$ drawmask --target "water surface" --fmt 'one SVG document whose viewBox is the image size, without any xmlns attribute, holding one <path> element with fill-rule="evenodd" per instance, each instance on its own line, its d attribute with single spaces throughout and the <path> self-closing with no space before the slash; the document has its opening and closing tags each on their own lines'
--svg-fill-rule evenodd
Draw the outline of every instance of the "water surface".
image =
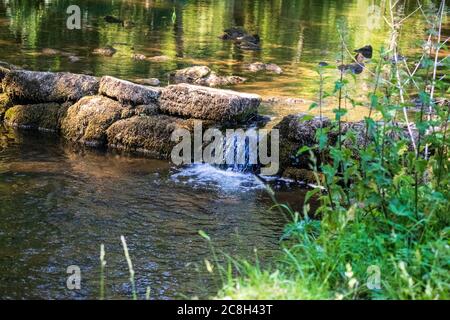
<svg viewBox="0 0 450 320">
<path fill-rule="evenodd" d="M 172 168 L 165 162 L 82 149 L 67 145 L 53 136 L 45 134 L 20 133 L 1 129 L 0 139 L 0 299 L 43 298 L 99 298 L 99 244 L 106 244 L 106 276 L 107 298 L 131 298 L 131 290 L 128 280 L 128 271 L 120 240 L 121 234 L 126 237 L 136 273 L 137 288 L 141 298 L 145 296 L 146 287 L 151 286 L 153 298 L 207 297 L 217 292 L 218 287 L 206 270 L 204 259 L 212 259 L 208 244 L 197 234 L 202 229 L 211 236 L 216 249 L 238 257 L 252 259 L 255 247 L 262 261 L 272 262 L 285 219 L 278 213 L 268 210 L 272 204 L 263 186 L 253 176 L 223 171 L 208 166 L 179 169 Z M 82 287 L 80 291 L 71 291 L 66 288 L 66 268 L 71 265 L 80 266 L 82 273 Z M 298 207 L 303 199 L 300 190 L 280 188 L 279 198 Z"/>
<path fill-rule="evenodd" d="M 338 20 L 347 23 L 349 51 L 371 43 L 377 51 L 388 41 L 388 30 L 381 16 L 373 15 L 369 9 L 375 4 L 383 14 L 387 1 L 355 0 L 346 1 L 326 0 L 231 0 L 223 1 L 201 0 L 133 0 L 123 1 L 101 0 L 76 0 L 82 11 L 82 30 L 70 30 L 66 29 L 67 7 L 75 2 L 68 0 L 0 0 L 0 59 L 35 70 L 68 71 L 98 75 L 111 75 L 130 80 L 157 77 L 166 85 L 169 72 L 192 65 L 205 65 L 222 74 L 235 74 L 249 78 L 248 82 L 233 89 L 256 93 L 266 98 L 277 97 L 306 99 L 303 103 L 288 106 L 278 105 L 264 107 L 262 111 L 278 119 L 285 114 L 307 110 L 311 100 L 316 98 L 318 85 L 315 69 L 320 60 L 334 64 L 339 55 L 339 35 L 337 29 Z M 232 26 L 242 26 L 251 32 L 260 34 L 262 41 L 261 51 L 242 51 L 231 43 L 218 39 L 223 30 Z M 418 36 L 425 33 L 426 26 L 421 15 L 418 11 L 406 21 L 400 40 L 403 54 L 412 53 L 417 46 Z M 246 69 L 247 65 L 255 61 L 274 62 L 284 69 L 283 75 L 273 75 L 265 73 L 251 74 Z M 352 81 L 353 99 L 364 99 L 370 89 L 369 74 L 364 74 Z M 100 57 L 92 54 L 93 49 L 109 45 L 119 50 L 113 57 Z M 106 23 L 104 18 L 107 14 L 134 22 L 133 28 Z M 136 53 L 151 57 L 163 55 L 170 59 L 165 62 L 136 61 L 131 58 Z M 416 1 L 404 1 L 398 13 L 404 16 L 416 9 Z M 353 109 L 349 107 L 348 119 L 361 119 L 368 111 L 364 108 Z M 51 56 L 42 54 L 45 48 L 60 50 L 65 54 Z M 333 100 L 324 109 L 330 116 L 335 105 Z M 79 57 L 79 61 L 71 62 L 69 55 Z M 330 76 L 336 78 L 339 72 L 331 72 Z M 443 32 L 450 34 L 448 25 Z M 422 1 L 426 6 L 432 1 Z"/>
</svg>

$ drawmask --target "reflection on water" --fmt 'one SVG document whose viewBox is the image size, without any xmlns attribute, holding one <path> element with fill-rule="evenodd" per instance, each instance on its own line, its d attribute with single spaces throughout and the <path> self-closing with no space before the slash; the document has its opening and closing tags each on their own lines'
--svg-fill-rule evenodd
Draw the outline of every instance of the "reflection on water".
<svg viewBox="0 0 450 320">
<path fill-rule="evenodd" d="M 107 265 L 106 270 L 107 297 L 131 298 L 127 268 L 120 241 L 120 234 L 126 236 L 136 271 L 139 294 L 143 298 L 147 286 L 151 286 L 153 298 L 199 297 L 215 294 L 217 288 L 205 269 L 203 260 L 211 256 L 207 244 L 197 233 L 203 229 L 210 235 L 218 249 L 237 256 L 248 258 L 254 256 L 253 249 L 257 247 L 262 260 L 271 260 L 278 245 L 278 237 L 285 222 L 279 213 L 267 211 L 272 204 L 265 191 L 251 176 L 222 172 L 213 168 L 198 170 L 194 167 L 175 171 L 165 162 L 77 149 L 62 143 L 53 136 L 15 133 L 1 131 L 0 175 L 0 298 L 98 298 L 99 278 L 99 250 L 101 242 L 105 244 Z M 65 286 L 67 277 L 66 268 L 71 265 L 79 265 L 82 272 L 82 290 L 77 292 L 67 290 Z M 301 204 L 303 191 L 279 190 L 282 201 L 292 201 L 293 206 Z"/>
<path fill-rule="evenodd" d="M 317 89 L 315 67 L 320 60 L 334 63 L 338 54 L 339 38 L 336 28 L 337 21 L 343 17 L 348 23 L 350 49 L 372 44 L 378 50 L 387 38 L 387 30 L 381 18 L 368 17 L 369 6 L 375 4 L 384 8 L 386 1 L 360 0 L 341 1 L 325 0 L 237 0 L 220 1 L 188 0 L 134 0 L 122 1 L 102 0 L 98 1 L 80 0 L 76 2 L 82 9 L 82 30 L 70 30 L 66 29 L 67 7 L 73 3 L 69 0 L 0 0 L 0 59 L 36 70 L 58 70 L 105 75 L 112 75 L 131 80 L 142 78 L 158 78 L 166 85 L 168 72 L 191 65 L 203 64 L 220 73 L 241 75 L 249 78 L 249 83 L 237 86 L 237 90 L 253 92 L 265 97 L 278 96 L 314 99 Z M 218 38 L 226 28 L 236 25 L 244 26 L 247 30 L 260 34 L 262 41 L 262 51 L 244 51 Z M 401 40 L 405 51 L 414 46 L 418 34 L 422 33 L 425 27 L 418 11 L 406 22 Z M 255 61 L 272 62 L 279 64 L 285 71 L 282 75 L 250 74 L 244 66 Z M 297 106 L 286 107 L 274 106 L 265 108 L 266 112 L 277 117 L 289 113 L 308 110 L 309 101 Z M 110 45 L 117 49 L 117 54 L 112 57 L 101 57 L 92 54 L 93 49 Z M 171 59 L 162 62 L 134 61 L 131 56 L 135 53 L 151 57 L 164 55 Z M 118 24 L 107 24 L 103 18 L 109 15 L 133 22 L 135 26 L 125 27 Z M 365 96 L 370 86 L 363 80 L 354 84 L 356 96 Z M 405 1 L 404 14 L 411 12 L 417 5 L 416 1 Z M 41 54 L 44 48 L 56 49 L 64 52 L 53 56 Z M 350 110 L 349 117 L 361 118 L 367 110 Z M 330 104 L 325 111 L 330 113 L 334 106 Z M 80 58 L 74 60 L 68 57 L 72 55 Z M 377 28 L 369 28 L 368 22 Z M 358 77 L 364 79 L 368 74 Z M 422 1 L 425 5 L 431 1 Z"/>
</svg>

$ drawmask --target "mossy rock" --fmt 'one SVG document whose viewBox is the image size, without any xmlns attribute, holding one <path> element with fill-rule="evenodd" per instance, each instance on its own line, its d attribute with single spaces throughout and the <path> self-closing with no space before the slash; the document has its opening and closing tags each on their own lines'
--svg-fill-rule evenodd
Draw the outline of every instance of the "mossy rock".
<svg viewBox="0 0 450 320">
<path fill-rule="evenodd" d="M 317 183 L 317 179 L 314 173 L 314 171 L 306 169 L 302 169 L 290 167 L 285 169 L 282 175 L 283 178 L 291 179 L 296 181 L 298 182 L 302 182 L 308 184 L 315 184 Z M 319 180 L 323 179 L 323 177 L 321 173 L 317 173 Z"/>
<path fill-rule="evenodd" d="M 113 148 L 129 152 L 136 152 L 145 154 L 158 159 L 170 159 L 171 152 L 176 143 L 171 140 L 171 136 L 174 131 L 181 128 L 189 130 L 190 126 L 189 120 L 185 120 L 165 115 L 155 115 L 151 116 L 136 116 L 115 122 L 107 131 L 108 145 Z"/>
<path fill-rule="evenodd" d="M 146 105 L 158 103 L 158 99 L 161 93 L 161 89 L 160 88 L 145 86 L 137 84 L 127 81 L 108 76 L 101 77 L 100 83 L 99 94 L 106 96 L 119 101 L 119 102 L 136 106 L 137 105 Z"/>
<path fill-rule="evenodd" d="M 187 84 L 179 84 L 166 87 L 162 90 L 160 101 L 160 108 L 161 112 L 176 116 L 180 116 L 184 118 L 193 118 L 205 120 L 210 120 L 225 123 L 243 123 L 256 116 L 261 100 L 258 95 L 241 93 L 235 91 L 218 89 Z"/>
<path fill-rule="evenodd" d="M 5 123 L 9 126 L 27 129 L 34 129 L 46 131 L 58 131 L 60 128 L 61 120 L 64 116 L 69 104 L 47 103 L 43 104 L 23 105 L 17 105 L 8 109 L 5 114 Z"/>
<path fill-rule="evenodd" d="M 83 98 L 69 108 L 61 126 L 62 135 L 69 140 L 82 143 L 89 146 L 98 147 L 106 145 L 106 130 L 115 122 L 121 119 L 123 114 L 128 114 L 127 108 L 117 101 L 111 99 L 103 96 L 89 96 Z"/>
<path fill-rule="evenodd" d="M 37 72 L 21 70 L 13 70 L 7 74 L 2 81 L 3 89 L 16 103 L 21 104 L 48 103 L 55 102 L 62 103 L 68 101 L 77 101 L 84 96 L 97 94 L 99 86 L 99 80 L 91 76 L 68 73 Z"/>
</svg>

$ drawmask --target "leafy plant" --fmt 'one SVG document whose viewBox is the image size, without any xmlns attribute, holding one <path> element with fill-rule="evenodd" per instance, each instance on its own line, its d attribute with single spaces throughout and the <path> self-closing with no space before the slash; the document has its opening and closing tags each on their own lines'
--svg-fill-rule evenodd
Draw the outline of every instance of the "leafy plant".
<svg viewBox="0 0 450 320">
<path fill-rule="evenodd" d="M 439 59 L 439 53 L 449 40 L 442 37 L 442 24 L 446 12 L 444 0 L 438 8 L 419 6 L 413 13 L 421 12 L 429 25 L 427 45 L 417 62 L 409 63 L 401 56 L 398 42 L 403 24 L 410 16 L 398 15 L 403 9 L 398 2 L 388 1 L 386 22 L 390 28 L 390 40 L 387 48 L 380 48 L 375 63 L 375 71 L 365 70 L 372 74 L 374 84 L 366 102 L 369 112 L 362 127 L 343 124 L 342 118 L 345 113 L 342 100 L 352 100 L 346 89 L 350 84 L 342 71 L 332 93 L 323 92 L 325 68 L 318 69 L 320 79 L 319 102 L 312 105 L 310 109 L 321 108 L 324 96 L 337 95 L 338 103 L 332 128 L 318 130 L 316 136 L 320 159 L 316 159 L 310 148 L 300 148 L 299 153 L 311 152 L 311 162 L 317 181 L 317 187 L 307 193 L 302 214 L 294 212 L 284 205 L 277 205 L 284 215 L 292 218 L 282 237 L 283 257 L 273 270 L 263 270 L 248 263 L 238 269 L 239 275 L 228 280 L 219 295 L 235 298 L 279 298 L 292 299 L 301 298 L 354 299 L 449 299 L 450 276 L 448 271 L 450 262 L 449 225 L 450 212 L 448 139 L 449 101 L 445 99 L 450 84 L 444 79 L 449 66 Z M 380 287 L 368 286 L 369 270 L 379 270 Z M 311 220 L 310 215 L 310 201 L 314 198 L 320 205 L 314 212 L 321 220 Z M 340 24 L 341 51 L 350 53 L 345 44 L 345 32 Z M 329 129 L 337 135 L 336 144 L 327 138 L 330 134 Z M 260 291 L 274 288 L 274 295 Z"/>
</svg>

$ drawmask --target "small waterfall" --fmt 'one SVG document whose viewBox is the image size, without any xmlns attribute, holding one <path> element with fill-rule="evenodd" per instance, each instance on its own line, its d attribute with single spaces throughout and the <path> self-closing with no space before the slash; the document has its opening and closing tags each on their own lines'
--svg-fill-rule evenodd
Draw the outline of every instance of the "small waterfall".
<svg viewBox="0 0 450 320">
<path fill-rule="evenodd" d="M 222 169 L 234 172 L 245 173 L 254 172 L 258 167 L 258 133 L 256 128 L 251 128 L 245 131 L 241 129 L 235 130 L 228 130 L 224 142 L 224 164 L 220 166 Z"/>
</svg>

